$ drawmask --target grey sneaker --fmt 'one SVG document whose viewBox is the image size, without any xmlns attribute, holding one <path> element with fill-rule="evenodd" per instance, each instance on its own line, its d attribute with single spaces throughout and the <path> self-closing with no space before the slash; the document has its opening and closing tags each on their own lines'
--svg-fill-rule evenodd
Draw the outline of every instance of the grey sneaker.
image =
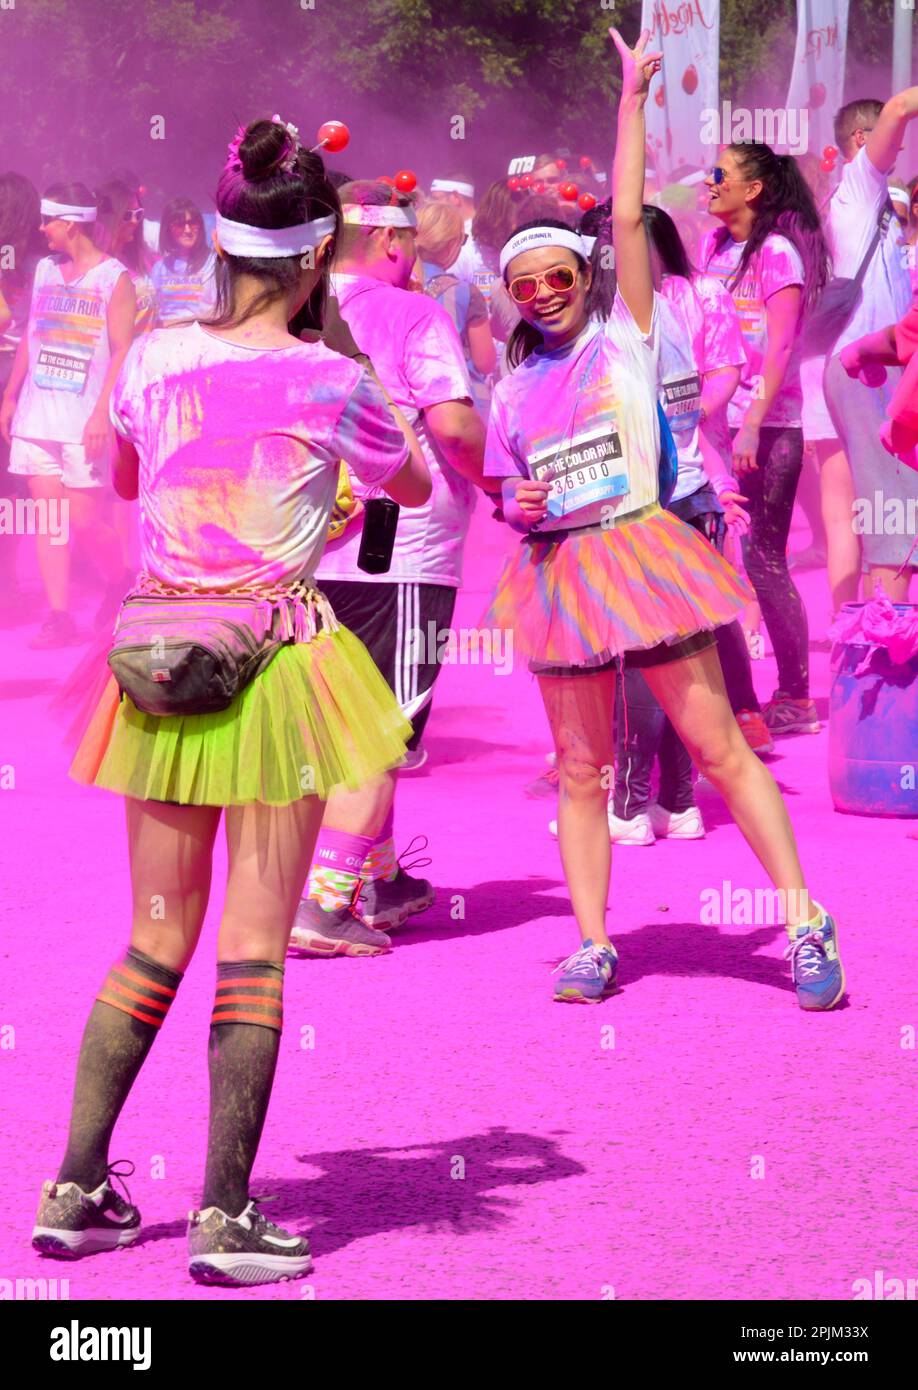
<svg viewBox="0 0 918 1390">
<path fill-rule="evenodd" d="M 433 885 L 426 879 L 412 877 L 399 867 L 394 880 L 376 879 L 364 883 L 357 906 L 361 921 L 370 927 L 390 931 L 401 926 L 409 916 L 426 911 L 435 901 L 436 894 Z"/>
<path fill-rule="evenodd" d="M 199 1283 L 241 1286 L 272 1283 L 301 1277 L 310 1271 L 312 1263 L 308 1242 L 267 1221 L 251 1199 L 241 1214 L 234 1219 L 215 1206 L 189 1213 L 188 1243 L 189 1253 L 189 1273 Z"/>
<path fill-rule="evenodd" d="M 374 956 L 391 950 L 391 939 L 381 931 L 374 930 L 355 917 L 349 908 L 324 910 L 315 899 L 306 898 L 299 903 L 287 951 L 293 955 L 318 956 Z"/>
<path fill-rule="evenodd" d="M 87 1193 L 74 1182 L 63 1183 L 45 1182 L 32 1236 L 32 1246 L 43 1255 L 73 1259 L 91 1254 L 120 1248 L 134 1243 L 140 1235 L 140 1212 L 134 1205 L 116 1192 L 111 1181 L 112 1176 L 120 1178 L 113 1165 L 106 1179 L 95 1191 Z"/>
</svg>

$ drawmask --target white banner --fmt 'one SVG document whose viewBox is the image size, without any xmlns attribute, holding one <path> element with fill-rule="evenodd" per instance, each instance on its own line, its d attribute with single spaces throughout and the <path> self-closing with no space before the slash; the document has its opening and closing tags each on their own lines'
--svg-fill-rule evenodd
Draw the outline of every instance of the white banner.
<svg viewBox="0 0 918 1390">
<path fill-rule="evenodd" d="M 820 157 L 825 146 L 835 144 L 833 122 L 835 113 L 843 103 L 846 46 L 849 0 L 797 0 L 798 21 L 796 45 L 787 100 L 787 111 L 794 114 L 806 132 L 805 148 Z M 803 152 L 788 143 L 784 148 L 795 154 Z"/>
<path fill-rule="evenodd" d="M 681 165 L 708 166 L 713 163 L 716 145 L 707 133 L 703 113 L 718 108 L 719 18 L 720 0 L 684 0 L 680 3 L 668 3 L 664 0 L 643 0 L 641 27 L 652 31 L 648 48 L 663 51 L 662 71 L 653 79 L 645 111 L 648 142 L 648 166 L 652 161 L 660 183 L 669 183 L 671 172 Z"/>
</svg>

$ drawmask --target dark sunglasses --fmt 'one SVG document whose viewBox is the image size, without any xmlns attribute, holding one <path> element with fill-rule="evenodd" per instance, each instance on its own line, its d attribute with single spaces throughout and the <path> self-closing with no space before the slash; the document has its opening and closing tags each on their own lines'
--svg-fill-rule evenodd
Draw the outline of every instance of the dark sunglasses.
<svg viewBox="0 0 918 1390">
<path fill-rule="evenodd" d="M 509 293 L 517 304 L 525 304 L 531 302 L 537 295 L 540 283 L 544 283 L 549 290 L 558 293 L 569 293 L 573 290 L 576 280 L 576 272 L 567 265 L 559 264 L 540 274 L 519 276 L 513 279 L 508 286 Z"/>
<path fill-rule="evenodd" d="M 145 210 L 141 207 L 136 209 L 126 209 L 122 215 L 122 221 L 126 223 L 138 223 L 143 220 Z"/>
<path fill-rule="evenodd" d="M 194 227 L 198 226 L 198 219 L 191 215 L 183 217 L 177 217 L 172 219 L 170 225 L 177 228 Z"/>
<path fill-rule="evenodd" d="M 710 169 L 709 174 L 714 184 L 718 186 L 724 183 L 727 178 L 727 173 L 721 166 L 715 166 Z"/>
</svg>

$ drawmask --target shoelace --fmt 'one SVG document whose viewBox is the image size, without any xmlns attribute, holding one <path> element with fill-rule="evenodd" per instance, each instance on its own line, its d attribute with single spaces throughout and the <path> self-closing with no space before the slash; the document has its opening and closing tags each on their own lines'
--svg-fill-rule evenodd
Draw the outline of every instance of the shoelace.
<svg viewBox="0 0 918 1390">
<path fill-rule="evenodd" d="M 604 952 L 608 952 L 608 948 L 598 947 L 594 945 L 588 949 L 581 948 L 558 966 L 552 973 L 564 972 L 573 976 L 586 975 L 592 973 L 591 966 L 601 967 Z"/>
<path fill-rule="evenodd" d="M 426 867 L 432 863 L 432 858 L 428 856 L 415 859 L 409 865 L 403 865 L 402 861 L 410 854 L 420 854 L 428 848 L 429 842 L 427 837 L 423 835 L 416 835 L 398 858 L 397 863 L 399 870 L 406 873 L 408 869 L 414 869 Z M 367 885 L 362 879 L 358 879 L 348 906 L 348 910 L 353 917 L 362 922 L 359 910 L 359 900 Z"/>
<path fill-rule="evenodd" d="M 401 872 L 429 866 L 433 859 L 429 856 L 419 858 L 406 865 L 401 862 L 410 854 L 422 854 L 429 846 L 428 838 L 423 835 L 416 835 L 398 858 L 397 863 Z M 416 840 L 421 842 L 416 845 Z"/>
<path fill-rule="evenodd" d="M 113 1179 L 119 1183 L 124 1193 L 124 1198 L 112 1189 L 113 1195 L 119 1203 L 126 1200 L 128 1206 L 133 1206 L 131 1195 L 124 1179 L 132 1176 L 136 1170 L 135 1164 L 129 1160 L 117 1160 L 108 1166 L 106 1175 L 108 1179 Z M 119 1165 L 126 1165 L 126 1170 L 119 1171 Z"/>
<path fill-rule="evenodd" d="M 817 975 L 826 955 L 820 939 L 815 931 L 792 941 L 784 951 L 784 958 L 791 960 L 792 976 L 796 981 L 798 970 L 801 978 Z"/>
</svg>

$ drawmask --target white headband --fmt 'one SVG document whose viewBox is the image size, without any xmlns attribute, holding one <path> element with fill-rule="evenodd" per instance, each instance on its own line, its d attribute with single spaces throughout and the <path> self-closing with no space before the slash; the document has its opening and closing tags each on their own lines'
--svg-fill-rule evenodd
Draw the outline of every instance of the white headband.
<svg viewBox="0 0 918 1390">
<path fill-rule="evenodd" d="M 549 247 L 562 247 L 573 250 L 585 260 L 589 260 L 589 253 L 583 238 L 574 231 L 552 227 L 534 227 L 516 233 L 503 247 L 500 257 L 500 271 L 502 275 L 510 261 L 522 252 L 544 246 Z"/>
<path fill-rule="evenodd" d="M 221 249 L 227 254 L 257 258 L 272 259 L 295 256 L 310 248 L 316 247 L 323 238 L 334 233 L 337 221 L 333 215 L 285 228 L 271 229 L 235 222 L 216 212 L 216 230 Z"/>
<path fill-rule="evenodd" d="M 430 192 L 454 192 L 468 198 L 473 198 L 475 191 L 473 184 L 464 182 L 445 179 L 434 179 L 430 186 Z"/>
<path fill-rule="evenodd" d="M 909 204 L 910 199 L 907 190 L 898 186 L 889 185 L 888 193 L 891 200 Z"/>
<path fill-rule="evenodd" d="M 591 257 L 595 245 L 598 238 L 595 236 L 583 236 L 582 239 L 584 247 L 586 248 L 588 257 Z"/>
<path fill-rule="evenodd" d="M 97 221 L 97 207 L 91 207 L 63 204 L 47 198 L 42 198 L 40 205 L 40 211 L 42 216 L 75 222 L 89 223 Z"/>
<path fill-rule="evenodd" d="M 346 204 L 343 208 L 343 219 L 346 224 L 374 227 L 417 227 L 417 218 L 413 207 L 402 207 L 387 205 L 374 205 Z"/>
</svg>

